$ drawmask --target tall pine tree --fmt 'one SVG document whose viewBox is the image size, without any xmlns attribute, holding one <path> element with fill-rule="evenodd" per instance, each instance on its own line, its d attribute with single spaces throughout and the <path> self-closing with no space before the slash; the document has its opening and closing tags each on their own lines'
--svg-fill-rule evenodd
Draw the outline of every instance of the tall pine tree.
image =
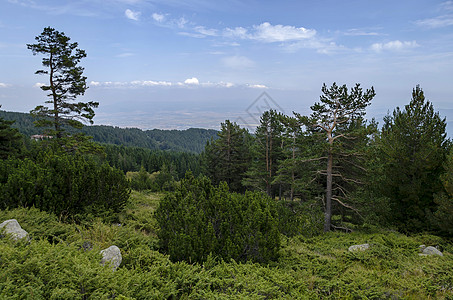
<svg viewBox="0 0 453 300">
<path fill-rule="evenodd" d="M 442 165 L 447 154 L 448 143 L 446 137 L 446 118 L 442 119 L 431 103 L 425 99 L 423 90 L 418 85 L 413 89 L 411 102 L 404 109 L 396 108 L 391 115 L 385 117 L 379 144 L 380 157 L 383 164 L 380 186 L 381 193 L 389 198 L 391 205 L 391 220 L 401 231 L 417 231 L 429 229 L 429 223 L 426 217 L 435 209 L 434 194 L 442 189 L 442 183 L 439 177 L 443 171 Z"/>
<path fill-rule="evenodd" d="M 325 208 L 325 216 L 324 231 L 330 231 L 332 226 L 331 222 L 332 214 L 332 199 L 346 208 L 353 208 L 342 200 L 347 196 L 346 186 L 339 181 L 350 184 L 358 182 L 356 178 L 347 177 L 347 169 L 342 169 L 340 165 L 336 162 L 340 158 L 348 158 L 350 166 L 353 166 L 351 157 L 357 156 L 353 148 L 347 149 L 349 153 L 344 153 L 344 141 L 354 139 L 357 133 L 354 129 L 356 125 L 362 123 L 362 119 L 365 114 L 365 110 L 375 95 L 374 88 L 368 89 L 364 92 L 358 83 L 349 91 L 346 85 L 339 86 L 335 83 L 329 88 L 324 84 L 322 88 L 322 94 L 319 101 L 310 107 L 313 111 L 306 124 L 314 129 L 314 133 L 323 134 L 325 142 L 326 166 L 323 170 L 319 170 L 318 173 L 326 177 Z"/>
<path fill-rule="evenodd" d="M 208 142 L 205 149 L 204 158 L 204 164 L 205 172 L 216 185 L 222 181 L 226 182 L 231 190 L 237 192 L 244 192 L 245 188 L 242 183 L 245 173 L 248 170 L 251 158 L 250 155 L 250 145 L 251 137 L 247 130 L 242 128 L 234 122 L 227 120 L 221 124 L 221 130 L 218 134 L 218 139 Z"/>
<path fill-rule="evenodd" d="M 77 97 L 83 95 L 87 89 L 86 78 L 83 74 L 84 68 L 78 65 L 81 59 L 87 56 L 85 51 L 77 48 L 79 43 L 70 43 L 70 38 L 63 33 L 56 30 L 50 27 L 46 27 L 40 35 L 35 38 L 37 44 L 27 44 L 28 49 L 32 51 L 34 55 L 39 54 L 43 54 L 42 65 L 46 68 L 36 71 L 36 74 L 43 74 L 48 76 L 49 82 L 40 87 L 42 90 L 48 93 L 49 100 L 45 101 L 50 107 L 39 105 L 30 113 L 37 117 L 36 126 L 41 127 L 52 127 L 49 133 L 61 139 L 64 135 L 64 125 L 68 125 L 72 127 L 79 128 L 83 127 L 83 121 L 87 121 L 93 124 L 93 118 L 95 114 L 93 109 L 98 106 L 98 102 L 80 102 L 74 103 Z"/>
</svg>

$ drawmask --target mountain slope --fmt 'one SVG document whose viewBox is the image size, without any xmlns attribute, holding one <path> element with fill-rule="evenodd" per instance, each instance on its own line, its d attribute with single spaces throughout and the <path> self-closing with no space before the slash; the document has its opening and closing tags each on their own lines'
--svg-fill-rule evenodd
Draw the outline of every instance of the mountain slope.
<svg viewBox="0 0 453 300">
<path fill-rule="evenodd" d="M 184 152 L 199 153 L 203 151 L 207 141 L 212 138 L 217 139 L 217 131 L 210 129 L 191 128 L 186 130 L 164 130 L 156 129 L 143 131 L 137 128 L 123 128 L 101 125 L 94 125 L 92 126 L 85 126 L 81 131 L 92 137 L 94 141 L 102 143 L 139 147 L 154 149 L 178 151 Z M 42 133 L 42 128 L 36 128 L 33 123 L 34 119 L 29 113 L 9 112 L 0 110 L 0 117 L 6 120 L 16 120 L 12 127 L 16 128 L 24 135 L 29 136 Z M 68 131 L 75 132 L 73 129 Z"/>
</svg>

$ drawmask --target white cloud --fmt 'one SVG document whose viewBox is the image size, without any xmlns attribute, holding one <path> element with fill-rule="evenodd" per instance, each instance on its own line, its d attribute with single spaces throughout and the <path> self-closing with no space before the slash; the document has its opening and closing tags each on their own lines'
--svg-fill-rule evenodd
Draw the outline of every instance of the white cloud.
<svg viewBox="0 0 453 300">
<path fill-rule="evenodd" d="M 443 13 L 442 14 L 436 17 L 419 20 L 415 22 L 417 25 L 431 29 L 434 28 L 439 28 L 443 27 L 452 26 L 453 24 L 453 1 L 445 1 L 439 5 L 439 11 Z"/>
<path fill-rule="evenodd" d="M 261 84 L 248 84 L 247 86 L 251 88 L 260 89 L 267 89 L 269 88 L 265 85 Z"/>
<path fill-rule="evenodd" d="M 432 28 L 438 28 L 445 27 L 453 25 L 453 15 L 445 15 L 441 16 L 438 16 L 438 17 L 421 20 L 416 21 L 416 24 L 423 27 Z"/>
<path fill-rule="evenodd" d="M 344 31 L 344 35 L 349 36 L 375 36 L 382 35 L 377 32 L 373 31 L 369 31 L 361 29 L 353 28 L 354 29 L 350 29 L 345 32 Z"/>
<path fill-rule="evenodd" d="M 236 86 L 232 83 L 228 82 L 221 82 L 217 84 L 219 86 L 228 88 Z"/>
<path fill-rule="evenodd" d="M 223 65 L 229 68 L 234 69 L 239 69 L 250 68 L 254 66 L 255 64 L 252 60 L 244 56 L 230 56 L 228 57 L 224 57 L 222 60 Z"/>
<path fill-rule="evenodd" d="M 313 38 L 305 40 L 299 41 L 282 45 L 282 49 L 283 49 L 287 52 L 292 53 L 296 52 L 302 49 L 314 49 L 317 53 L 324 54 L 329 54 L 342 52 L 351 51 L 352 50 L 342 45 L 338 45 L 338 44 L 332 41 L 326 39 L 318 38 Z"/>
<path fill-rule="evenodd" d="M 184 84 L 189 85 L 199 85 L 199 80 L 195 77 L 191 77 L 193 78 L 186 79 L 184 82 Z"/>
<path fill-rule="evenodd" d="M 268 43 L 279 42 L 284 42 L 302 40 L 313 38 L 316 34 L 316 30 L 311 29 L 307 29 L 303 27 L 299 27 L 284 25 L 273 25 L 268 22 L 261 23 L 263 24 L 253 26 L 252 31 L 242 27 L 230 28 L 224 29 L 223 34 L 225 37 L 232 38 L 246 39 L 255 40 Z"/>
<path fill-rule="evenodd" d="M 217 30 L 215 29 L 210 29 L 206 28 L 203 26 L 196 26 L 188 30 L 192 30 L 195 32 L 186 32 L 188 31 L 183 32 L 179 32 L 180 35 L 182 35 L 197 38 L 204 38 L 208 36 L 218 36 Z"/>
<path fill-rule="evenodd" d="M 0 82 L 0 88 L 5 88 L 10 87 L 10 84 L 8 84 Z"/>
<path fill-rule="evenodd" d="M 280 25 L 272 25 L 267 22 L 265 22 L 257 26 L 254 26 L 255 31 L 253 35 L 250 36 L 251 39 L 272 43 L 273 42 L 282 42 L 300 40 L 308 39 L 313 37 L 316 35 L 316 31 L 312 29 L 307 29 L 303 27 L 288 26 Z"/>
<path fill-rule="evenodd" d="M 156 13 L 153 13 L 152 16 L 153 19 L 158 22 L 163 22 L 165 19 L 165 15 Z"/>
<path fill-rule="evenodd" d="M 244 39 L 248 38 L 248 34 L 247 29 L 246 29 L 242 27 L 237 27 L 233 29 L 229 28 L 224 29 L 224 33 L 223 33 L 225 37 L 233 38 L 237 38 Z"/>
<path fill-rule="evenodd" d="M 184 32 L 179 32 L 178 34 L 185 36 L 191 37 L 194 38 L 205 38 L 206 36 L 202 34 L 198 33 Z"/>
<path fill-rule="evenodd" d="M 172 84 L 171 82 L 163 81 L 132 81 L 131 83 L 132 85 L 143 86 L 172 86 Z"/>
<path fill-rule="evenodd" d="M 376 43 L 371 46 L 371 49 L 376 52 L 389 51 L 400 51 L 415 48 L 419 46 L 416 41 L 403 41 L 395 40 L 397 41 L 392 41 L 385 43 Z"/>
<path fill-rule="evenodd" d="M 201 86 L 206 87 L 218 87 L 229 88 L 237 86 L 233 83 L 229 82 L 225 82 L 221 81 L 216 83 L 210 82 L 200 83 Z"/>
<path fill-rule="evenodd" d="M 125 12 L 125 16 L 129 19 L 136 21 L 138 21 L 141 14 L 140 12 L 135 12 L 129 9 L 126 9 Z"/>
<path fill-rule="evenodd" d="M 163 14 L 153 13 L 153 19 L 158 21 L 159 25 L 166 27 L 184 29 L 184 31 L 178 33 L 178 34 L 195 38 L 215 37 L 220 36 L 228 39 L 235 40 L 239 39 L 244 40 L 252 40 L 266 43 L 285 42 L 292 42 L 316 40 L 316 30 L 293 26 L 277 24 L 278 25 L 273 25 L 268 22 L 265 22 L 258 25 L 254 25 L 250 28 L 238 27 L 232 28 L 216 29 L 194 24 L 183 17 L 178 19 L 172 18 L 167 19 Z M 237 42 L 229 45 L 238 46 Z"/>
<path fill-rule="evenodd" d="M 176 24 L 178 27 L 179 28 L 185 28 L 185 26 L 188 22 L 188 20 L 187 20 L 183 17 L 179 18 L 181 19 L 175 20 Z"/>
<path fill-rule="evenodd" d="M 194 29 L 194 30 L 202 35 L 207 36 L 217 36 L 217 30 L 215 29 L 208 29 L 203 26 L 196 26 Z"/>
<path fill-rule="evenodd" d="M 45 85 L 44 83 L 38 83 L 40 82 L 36 83 L 35 83 L 33 87 L 39 88 Z"/>
</svg>

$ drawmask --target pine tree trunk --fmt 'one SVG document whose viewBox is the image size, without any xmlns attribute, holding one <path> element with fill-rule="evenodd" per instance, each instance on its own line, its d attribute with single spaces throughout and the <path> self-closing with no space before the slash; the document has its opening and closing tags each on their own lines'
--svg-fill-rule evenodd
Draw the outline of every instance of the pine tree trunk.
<svg viewBox="0 0 453 300">
<path fill-rule="evenodd" d="M 290 199 L 292 202 L 294 199 L 294 195 L 295 177 L 295 140 L 295 134 L 293 138 L 292 156 L 292 168 L 291 177 L 292 181 L 291 182 Z"/>
<path fill-rule="evenodd" d="M 53 62 L 53 55 L 51 52 L 50 57 L 50 86 L 52 93 L 54 109 L 54 127 L 56 132 L 56 136 L 58 139 L 62 137 L 60 120 L 59 115 L 58 96 L 56 92 L 56 88 L 53 80 L 54 78 L 54 71 L 55 73 Z"/>
<path fill-rule="evenodd" d="M 331 206 L 332 190 L 332 172 L 333 160 L 332 149 L 332 145 L 330 145 L 329 148 L 328 158 L 327 165 L 327 170 L 326 197 L 326 202 L 325 219 L 324 230 L 325 232 L 330 231 L 331 223 L 332 210 Z"/>
</svg>

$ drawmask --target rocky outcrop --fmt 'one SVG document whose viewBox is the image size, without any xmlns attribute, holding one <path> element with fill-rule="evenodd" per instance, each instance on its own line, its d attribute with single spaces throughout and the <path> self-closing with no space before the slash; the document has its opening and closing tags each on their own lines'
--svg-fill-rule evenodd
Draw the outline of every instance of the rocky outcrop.
<svg viewBox="0 0 453 300">
<path fill-rule="evenodd" d="M 106 249 L 99 251 L 102 255 L 101 265 L 106 265 L 104 264 L 109 263 L 113 270 L 114 271 L 118 268 L 122 261 L 122 257 L 120 249 L 117 246 L 113 245 Z"/>
<path fill-rule="evenodd" d="M 17 241 L 24 238 L 28 236 L 28 232 L 23 229 L 22 229 L 20 225 L 16 219 L 12 219 L 4 221 L 0 225 L 0 229 L 4 229 L 4 233 L 10 235 L 13 240 Z"/>
<path fill-rule="evenodd" d="M 362 244 L 360 245 L 353 245 L 348 248 L 348 251 L 352 252 L 357 251 L 364 251 L 368 249 L 369 249 L 370 245 L 368 244 Z"/>
</svg>

